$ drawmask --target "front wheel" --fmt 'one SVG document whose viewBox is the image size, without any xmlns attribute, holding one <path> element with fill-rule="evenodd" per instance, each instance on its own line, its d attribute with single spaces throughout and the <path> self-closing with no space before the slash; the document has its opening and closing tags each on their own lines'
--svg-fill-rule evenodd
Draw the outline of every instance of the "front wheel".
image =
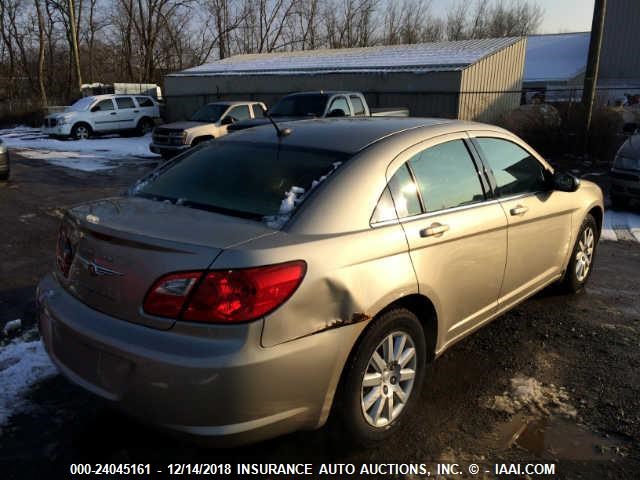
<svg viewBox="0 0 640 480">
<path fill-rule="evenodd" d="M 580 291 L 586 284 L 591 274 L 599 235 L 597 224 L 593 216 L 588 214 L 585 218 L 580 229 L 571 255 L 572 255 L 563 278 L 560 283 L 561 288 L 566 291 L 572 293 Z"/>
<path fill-rule="evenodd" d="M 71 131 L 71 138 L 78 140 L 83 140 L 88 139 L 91 135 L 91 127 L 83 122 L 78 124 L 74 125 Z"/>
<path fill-rule="evenodd" d="M 401 428 L 419 397 L 423 380 L 426 360 L 426 344 L 423 329 L 417 317 L 411 312 L 405 309 L 393 309 L 380 316 L 370 328 L 357 346 L 346 370 L 341 401 L 339 407 L 344 426 L 357 443 L 367 446 L 373 445 L 385 439 Z"/>
</svg>

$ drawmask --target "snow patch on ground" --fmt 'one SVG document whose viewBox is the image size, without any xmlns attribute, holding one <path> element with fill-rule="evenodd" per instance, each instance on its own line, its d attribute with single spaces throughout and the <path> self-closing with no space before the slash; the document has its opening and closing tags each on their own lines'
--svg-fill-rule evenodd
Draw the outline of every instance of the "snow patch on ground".
<svg viewBox="0 0 640 480">
<path fill-rule="evenodd" d="M 22 126 L 11 129 L 0 129 L 0 137 L 7 146 L 28 158 L 41 159 L 55 165 L 80 170 L 87 172 L 105 170 L 117 167 L 117 161 L 133 157 L 152 158 L 157 158 L 158 156 L 150 152 L 151 134 L 141 137 L 126 138 L 118 136 L 108 136 L 77 141 L 53 139 L 42 133 L 40 129 Z"/>
<path fill-rule="evenodd" d="M 604 217 L 601 238 L 603 240 L 617 241 L 619 239 L 616 230 L 627 230 L 636 241 L 640 242 L 640 215 L 629 212 L 620 211 L 606 210 Z"/>
<path fill-rule="evenodd" d="M 576 409 L 570 405 L 568 395 L 565 390 L 552 384 L 545 386 L 533 378 L 518 375 L 511 379 L 511 389 L 499 396 L 495 396 L 487 402 L 486 406 L 494 410 L 512 414 L 524 412 L 540 415 L 546 415 L 555 414 L 575 419 L 577 413 Z"/>
<path fill-rule="evenodd" d="M 40 340 L 26 342 L 21 340 L 17 340 L 4 346 L 0 350 L 0 426 L 7 423 L 11 415 L 21 410 L 28 408 L 28 403 L 24 396 L 31 386 L 57 373 L 56 369 L 50 360 Z"/>
</svg>

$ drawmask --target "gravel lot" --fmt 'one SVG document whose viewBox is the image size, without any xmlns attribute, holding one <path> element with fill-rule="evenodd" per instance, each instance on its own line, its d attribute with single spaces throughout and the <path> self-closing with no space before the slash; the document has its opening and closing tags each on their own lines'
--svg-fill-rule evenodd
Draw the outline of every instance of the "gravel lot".
<svg viewBox="0 0 640 480">
<path fill-rule="evenodd" d="M 139 424 L 106 407 L 56 374 L 34 384 L 24 395 L 27 403 L 14 411 L 5 425 L 0 424 L 0 478 L 57 478 L 67 472 L 70 463 L 93 463 L 154 462 L 159 465 L 180 462 L 273 462 L 392 463 L 473 462 L 491 470 L 496 462 L 558 462 L 557 478 L 639 478 L 640 451 L 640 244 L 619 237 L 619 242 L 601 242 L 590 285 L 583 293 L 570 297 L 547 290 L 453 347 L 429 368 L 420 409 L 410 427 L 388 443 L 367 451 L 344 443 L 335 424 L 316 432 L 301 432 L 253 446 L 231 450 L 213 450 L 187 444 Z M 12 319 L 23 319 L 18 336 L 36 340 L 33 296 L 38 279 L 52 267 L 60 209 L 83 201 L 119 193 L 156 163 L 151 159 L 133 158 L 108 171 L 84 172 L 53 165 L 43 160 L 14 155 L 11 181 L 0 185 L 0 216 L 4 233 L 0 236 L 0 327 Z M 0 361 L 0 379 L 17 359 Z M 0 337 L 0 354 L 10 339 Z M 484 478 L 467 474 L 453 478 Z"/>
</svg>

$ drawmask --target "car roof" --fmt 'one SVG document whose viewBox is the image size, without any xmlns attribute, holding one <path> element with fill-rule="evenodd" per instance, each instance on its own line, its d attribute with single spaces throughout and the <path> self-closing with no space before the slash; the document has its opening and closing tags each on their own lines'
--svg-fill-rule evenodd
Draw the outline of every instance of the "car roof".
<svg viewBox="0 0 640 480">
<path fill-rule="evenodd" d="M 233 101 L 229 100 L 231 101 L 221 101 L 211 102 L 206 105 L 225 105 L 229 106 L 234 105 L 246 105 L 262 103 L 262 102 L 248 100 L 246 101 Z"/>
<path fill-rule="evenodd" d="M 278 137 L 274 128 L 270 124 L 238 131 L 221 138 L 220 141 L 243 141 L 261 143 L 279 143 L 284 146 L 301 147 L 329 150 L 352 154 L 359 152 L 368 146 L 392 135 L 418 128 L 451 125 L 454 130 L 463 130 L 468 127 L 481 125 L 476 123 L 456 120 L 437 118 L 391 117 L 351 117 L 347 118 L 334 118 L 314 119 L 291 122 L 282 122 L 277 124 L 281 129 L 290 128 L 291 133 L 283 137 Z"/>
<path fill-rule="evenodd" d="M 358 94 L 360 93 L 355 91 L 333 90 L 319 90 L 317 91 L 306 91 L 296 92 L 286 95 L 287 97 L 291 96 L 306 95 L 330 95 L 328 96 L 340 94 L 346 95 L 349 94 Z"/>
</svg>

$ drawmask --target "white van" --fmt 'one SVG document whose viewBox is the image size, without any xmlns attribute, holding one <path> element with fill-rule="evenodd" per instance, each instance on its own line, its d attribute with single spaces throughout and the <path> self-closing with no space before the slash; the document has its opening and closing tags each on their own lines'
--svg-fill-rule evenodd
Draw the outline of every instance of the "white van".
<svg viewBox="0 0 640 480">
<path fill-rule="evenodd" d="M 81 98 L 61 113 L 52 114 L 45 117 L 42 131 L 50 136 L 69 137 L 76 139 L 85 139 L 94 134 L 135 131 L 139 136 L 149 133 L 160 119 L 159 105 L 152 97 L 143 95 L 122 95 L 107 94 Z"/>
</svg>

